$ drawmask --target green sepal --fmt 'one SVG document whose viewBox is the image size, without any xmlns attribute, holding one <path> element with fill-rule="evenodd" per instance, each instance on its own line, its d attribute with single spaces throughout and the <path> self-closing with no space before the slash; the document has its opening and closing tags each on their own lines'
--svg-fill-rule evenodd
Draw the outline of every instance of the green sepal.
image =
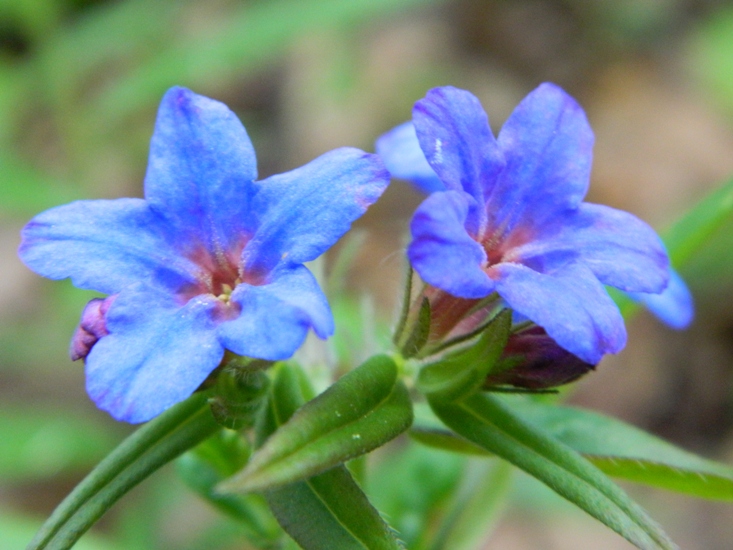
<svg viewBox="0 0 733 550">
<path fill-rule="evenodd" d="M 515 413 L 538 427 L 554 434 L 557 438 L 583 455 L 608 475 L 702 498 L 732 501 L 733 497 L 733 467 L 702 458 L 621 421 L 592 412 L 570 407 L 549 405 L 526 400 L 520 407 L 514 407 Z"/>
<path fill-rule="evenodd" d="M 392 531 L 356 484 L 348 471 L 342 464 L 314 477 L 266 491 L 263 495 L 281 526 L 305 550 L 318 550 L 325 548 L 398 550 L 402 548 Z M 271 389 L 266 412 L 256 426 L 258 439 L 264 441 L 291 418 L 297 409 L 305 403 L 311 391 L 299 369 L 290 363 L 279 366 Z"/>
<path fill-rule="evenodd" d="M 174 406 L 140 428 L 125 440 L 96 467 L 61 503 L 43 525 L 26 550 L 38 550 L 43 549 L 64 550 L 69 548 L 120 498 L 140 482 L 164 465 L 221 429 L 211 413 L 207 403 L 208 395 L 203 391 Z"/>
<path fill-rule="evenodd" d="M 507 343 L 511 328 L 511 311 L 505 308 L 490 322 L 477 341 L 472 345 L 463 349 L 448 354 L 443 358 L 422 368 L 418 376 L 417 383 L 419 389 L 433 400 L 452 401 L 458 400 L 477 391 L 482 385 L 486 377 L 496 365 Z"/>
<path fill-rule="evenodd" d="M 210 391 L 211 395 L 210 400 L 211 411 L 218 423 L 227 428 L 235 430 L 252 426 L 256 415 L 266 396 L 270 378 L 261 370 L 236 368 L 226 368 L 219 374 L 215 385 Z"/>
<path fill-rule="evenodd" d="M 398 378 L 398 369 L 393 359 L 383 354 L 371 358 L 354 370 L 346 374 L 322 394 L 302 406 L 287 422 L 277 429 L 255 453 L 245 469 L 220 486 L 220 490 L 227 492 L 245 492 L 262 490 L 304 479 L 325 471 L 345 461 L 373 450 L 405 431 L 411 425 L 413 417 L 412 406 L 406 387 Z"/>
<path fill-rule="evenodd" d="M 427 297 L 423 297 L 415 324 L 411 327 L 411 331 L 405 343 L 400 350 L 403 357 L 408 358 L 416 356 L 425 345 L 429 338 L 432 314 L 430 303 Z"/>
<path fill-rule="evenodd" d="M 568 446 L 554 438 L 551 434 L 527 423 L 516 415 L 498 399 L 487 394 L 477 393 L 459 402 L 450 403 L 440 400 L 431 400 L 430 404 L 436 414 L 443 422 L 460 435 L 513 464 L 543 482 L 556 492 L 588 513 L 641 549 L 672 549 L 676 547 L 656 523 L 616 485 L 597 468 Z"/>
</svg>

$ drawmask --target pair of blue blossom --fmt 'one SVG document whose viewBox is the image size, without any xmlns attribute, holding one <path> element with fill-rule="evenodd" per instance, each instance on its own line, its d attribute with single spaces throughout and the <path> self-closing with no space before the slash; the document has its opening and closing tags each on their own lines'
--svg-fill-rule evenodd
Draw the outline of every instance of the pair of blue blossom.
<svg viewBox="0 0 733 550">
<path fill-rule="evenodd" d="M 19 255 L 33 271 L 55 280 L 70 277 L 76 286 L 111 295 L 88 304 L 72 343 L 72 357 L 86 359 L 87 391 L 99 407 L 128 422 L 146 421 L 194 392 L 223 360 L 225 351 L 272 361 L 290 358 L 311 328 L 322 339 L 334 333 L 333 319 L 326 298 L 304 263 L 317 258 L 339 239 L 388 186 L 390 176 L 379 157 L 353 148 L 338 148 L 297 169 L 258 181 L 254 150 L 245 129 L 226 105 L 175 87 L 163 97 L 152 138 L 143 199 L 79 201 L 38 214 L 24 229 Z M 558 88 L 544 84 L 522 102 L 495 141 L 478 101 L 466 91 L 438 87 L 416 105 L 413 125 L 400 127 L 380 140 L 378 149 L 395 175 L 424 182 L 433 192 L 414 215 L 409 258 L 425 281 L 458 297 L 475 298 L 497 291 L 512 308 L 544 327 L 561 346 L 588 362 L 596 363 L 603 354 L 619 351 L 625 342 L 624 323 L 601 283 L 636 292 L 657 293 L 666 288 L 668 273 L 666 253 L 653 231 L 635 217 L 609 208 L 581 203 L 588 184 L 592 135 L 581 109 Z"/>
</svg>

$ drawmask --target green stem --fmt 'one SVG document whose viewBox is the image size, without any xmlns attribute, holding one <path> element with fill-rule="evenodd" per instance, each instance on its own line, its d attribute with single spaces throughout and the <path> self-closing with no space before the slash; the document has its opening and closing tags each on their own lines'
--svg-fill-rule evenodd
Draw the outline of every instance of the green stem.
<svg viewBox="0 0 733 550">
<path fill-rule="evenodd" d="M 201 392 L 178 404 L 146 424 L 126 439 L 91 472 L 59 505 L 41 528 L 28 546 L 27 550 L 53 549 L 58 550 L 68 548 L 117 500 L 135 485 L 166 463 L 215 432 L 220 427 L 215 421 L 208 407 L 206 393 Z"/>
</svg>

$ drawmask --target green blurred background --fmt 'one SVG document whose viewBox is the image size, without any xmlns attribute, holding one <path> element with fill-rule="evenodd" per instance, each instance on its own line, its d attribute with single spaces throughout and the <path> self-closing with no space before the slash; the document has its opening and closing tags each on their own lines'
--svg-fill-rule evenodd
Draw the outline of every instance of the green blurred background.
<svg viewBox="0 0 733 550">
<path fill-rule="evenodd" d="M 95 409 L 84 393 L 83 367 L 68 360 L 66 348 L 82 307 L 93 294 L 35 276 L 15 257 L 20 227 L 36 212 L 74 199 L 139 196 L 157 103 L 168 86 L 182 85 L 225 102 L 240 115 L 256 147 L 261 177 L 293 168 L 336 146 L 349 145 L 371 150 L 376 136 L 410 117 L 411 105 L 433 86 L 449 84 L 469 89 L 482 100 L 496 130 L 521 98 L 543 80 L 554 81 L 576 97 L 586 109 L 597 138 L 590 200 L 629 210 L 662 231 L 694 203 L 733 175 L 733 5 L 712 0 L 216 0 L 204 2 L 163 0 L 0 0 L 0 387 L 0 550 L 23 548 L 40 522 L 95 462 L 130 430 Z M 630 323 L 629 347 L 580 383 L 571 401 L 622 418 L 699 453 L 733 464 L 733 221 L 722 228 L 682 271 L 697 298 L 698 318 L 689 332 L 673 333 L 645 314 Z M 94 549 L 167 549 L 244 548 L 238 527 L 220 518 L 183 487 L 169 468 L 127 496 L 78 547 Z M 524 478 L 517 478 L 506 514 L 486 540 L 485 548 L 540 549 L 630 549 L 622 539 Z M 401 252 L 410 215 L 422 197 L 405 183 L 397 181 L 359 224 L 367 236 L 346 283 L 355 296 L 372 295 L 377 318 L 391 320 L 402 275 Z M 626 485 L 685 549 L 729 549 L 733 544 L 733 507 Z M 431 492 L 433 505 L 439 508 L 443 489 L 456 482 L 456 458 L 440 453 L 415 457 L 412 477 L 388 462 L 373 490 L 405 527 L 422 492 Z"/>
</svg>

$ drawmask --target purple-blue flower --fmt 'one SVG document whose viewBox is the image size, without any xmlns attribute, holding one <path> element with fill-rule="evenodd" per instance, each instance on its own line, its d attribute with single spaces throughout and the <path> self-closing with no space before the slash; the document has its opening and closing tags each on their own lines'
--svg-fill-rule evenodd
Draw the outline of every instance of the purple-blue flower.
<svg viewBox="0 0 733 550">
<path fill-rule="evenodd" d="M 86 356 L 87 391 L 94 401 L 120 421 L 144 422 L 191 394 L 222 361 L 226 349 L 236 354 L 275 361 L 291 357 L 311 328 L 322 339 L 334 333 L 333 319 L 327 301 L 312 274 L 302 265 L 324 253 L 383 192 L 390 178 L 378 157 L 353 148 L 339 148 L 295 170 L 257 181 L 255 152 L 243 125 L 225 105 L 182 88 L 173 88 L 164 95 L 157 117 L 144 184 L 145 199 L 79 201 L 41 213 L 24 228 L 19 253 L 23 261 L 35 272 L 55 280 L 70 277 L 76 286 L 116 296 L 103 317 L 98 339 Z"/>
<path fill-rule="evenodd" d="M 413 239 L 407 251 L 411 263 L 425 282 L 454 296 L 474 300 L 497 292 L 508 306 L 545 329 L 550 338 L 588 364 L 595 365 L 605 353 L 616 353 L 625 346 L 626 334 L 621 314 L 603 286 L 608 284 L 629 292 L 660 294 L 667 286 L 669 277 L 668 257 L 659 238 L 647 224 L 630 214 L 604 206 L 582 202 L 588 189 L 594 137 L 582 108 L 558 86 L 544 83 L 527 96 L 516 108 L 495 139 L 479 100 L 469 92 L 450 87 L 435 88 L 414 106 L 412 125 L 402 125 L 378 140 L 377 149 L 394 176 L 416 181 L 425 191 L 435 191 L 418 207 L 411 224 Z M 433 170 L 443 187 L 429 176 L 426 166 Z M 415 153 L 418 145 L 424 159 Z"/>
</svg>

